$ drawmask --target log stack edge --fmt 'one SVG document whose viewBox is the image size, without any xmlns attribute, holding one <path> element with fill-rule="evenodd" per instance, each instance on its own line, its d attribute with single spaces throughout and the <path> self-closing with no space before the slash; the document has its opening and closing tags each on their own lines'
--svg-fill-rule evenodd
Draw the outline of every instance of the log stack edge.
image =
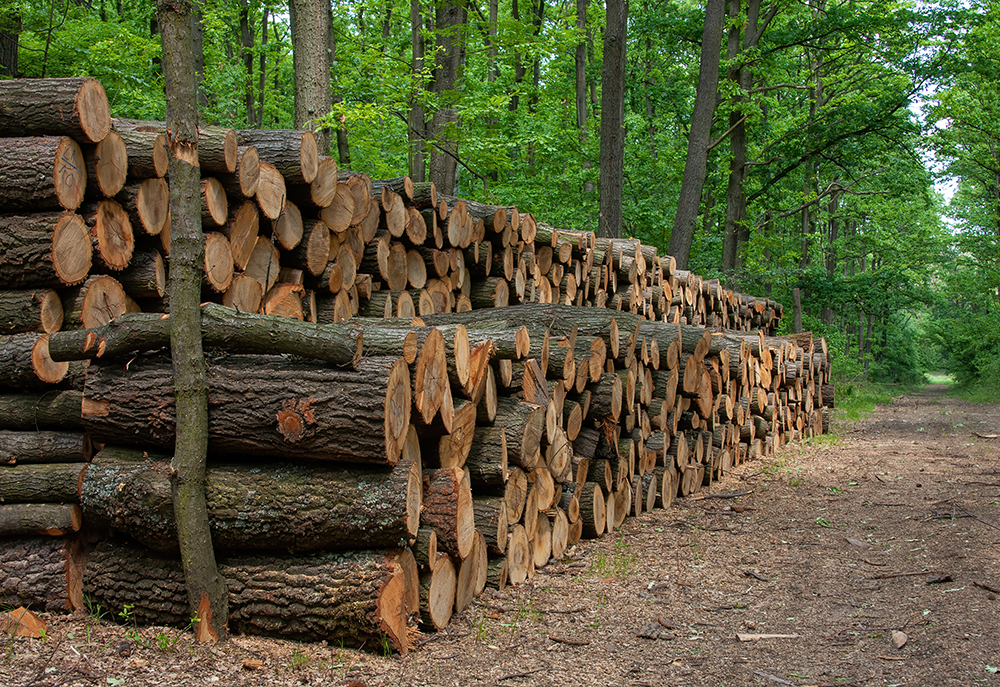
<svg viewBox="0 0 1000 687">
<path fill-rule="evenodd" d="M 826 343 L 808 333 L 779 338 L 780 303 L 731 291 L 676 267 L 673 259 L 634 239 L 609 240 L 545 225 L 529 214 L 437 194 L 433 185 L 339 170 L 307 131 L 239 131 L 205 127 L 200 142 L 205 243 L 203 330 L 210 383 L 208 503 L 219 564 L 231 588 L 231 626 L 239 631 L 409 651 L 421 631 L 441 630 L 485 588 L 521 584 L 577 542 L 619 529 L 624 521 L 709 486 L 737 465 L 827 430 L 833 397 Z M 100 82 L 81 78 L 0 82 L 0 112 L 27 101 L 32 107 L 0 122 L 0 169 L 6 170 L 0 209 L 0 599 L 38 609 L 78 611 L 89 601 L 113 609 L 131 603 L 137 621 L 185 625 L 188 621 L 168 484 L 174 425 L 167 303 L 170 223 L 164 123 L 113 120 Z"/>
</svg>

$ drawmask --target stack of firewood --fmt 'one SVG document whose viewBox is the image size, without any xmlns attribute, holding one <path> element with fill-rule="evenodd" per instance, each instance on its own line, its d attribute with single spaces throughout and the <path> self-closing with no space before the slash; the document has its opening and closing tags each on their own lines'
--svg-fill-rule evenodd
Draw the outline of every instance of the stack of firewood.
<svg viewBox="0 0 1000 687">
<path fill-rule="evenodd" d="M 809 336 L 776 337 L 780 304 L 735 293 L 675 267 L 672 259 L 633 239 L 607 240 L 542 224 L 517 210 L 438 196 L 432 184 L 371 180 L 317 155 L 312 133 L 300 131 L 236 131 L 207 128 L 199 139 L 205 239 L 203 330 L 209 378 L 209 467 L 207 493 L 214 545 L 229 586 L 233 629 L 407 650 L 417 626 L 440 630 L 485 587 L 521 583 L 582 538 L 601 536 L 636 515 L 697 491 L 740 463 L 823 430 L 833 393 L 824 341 Z M 78 79 L 32 82 L 25 92 L 49 94 L 32 105 L 38 112 L 101 112 L 97 134 L 75 124 L 13 125 L 0 118 L 0 133 L 35 137 L 0 139 L 0 160 L 25 169 L 21 149 L 36 149 L 33 178 L 0 197 L 0 239 L 1 407 L 22 407 L 0 441 L 0 455 L 44 478 L 24 455 L 44 452 L 75 470 L 74 488 L 54 492 L 66 516 L 13 527 L 0 517 L 0 536 L 80 531 L 85 532 L 37 555 L 38 572 L 62 556 L 73 576 L 21 591 L 21 600 L 63 605 L 79 608 L 82 589 L 106 609 L 130 604 L 141 622 L 186 624 L 189 620 L 172 513 L 169 464 L 175 424 L 166 286 L 170 246 L 165 124 L 112 120 L 98 82 Z M 8 480 L 3 503 L 36 501 L 33 489 Z M 80 449 L 44 449 L 50 426 Z M 0 102 L 21 97 L 18 90 L 17 81 L 0 83 Z M 12 585 L 6 553 L 0 559 L 0 592 Z"/>
</svg>

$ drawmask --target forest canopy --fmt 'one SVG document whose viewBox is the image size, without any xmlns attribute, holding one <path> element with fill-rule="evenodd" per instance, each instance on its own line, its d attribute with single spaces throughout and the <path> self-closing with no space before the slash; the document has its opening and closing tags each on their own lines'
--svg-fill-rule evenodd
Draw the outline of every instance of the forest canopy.
<svg viewBox="0 0 1000 687">
<path fill-rule="evenodd" d="M 202 0 L 193 23 L 201 120 L 238 129 L 316 127 L 329 132 L 329 150 L 342 166 L 384 179 L 407 174 L 465 198 L 517 206 L 551 225 L 598 231 L 611 205 L 620 210 L 620 231 L 661 247 L 685 245 L 680 264 L 699 273 L 792 305 L 794 289 L 802 298 L 802 324 L 832 341 L 840 377 L 915 383 L 926 372 L 948 367 L 962 383 L 1000 383 L 1000 3 L 995 0 L 707 0 L 606 0 L 457 0 L 354 0 L 330 3 L 324 48 L 315 53 L 330 81 L 318 86 L 328 103 L 306 120 L 296 107 L 296 50 L 303 60 L 309 35 L 292 21 L 315 0 Z M 162 120 L 164 111 L 161 41 L 153 4 L 135 0 L 7 0 L 0 4 L 0 69 L 6 78 L 92 75 L 103 82 L 116 117 Z M 615 133 L 622 133 L 620 200 L 607 200 L 600 183 L 612 173 L 604 147 Z"/>
</svg>

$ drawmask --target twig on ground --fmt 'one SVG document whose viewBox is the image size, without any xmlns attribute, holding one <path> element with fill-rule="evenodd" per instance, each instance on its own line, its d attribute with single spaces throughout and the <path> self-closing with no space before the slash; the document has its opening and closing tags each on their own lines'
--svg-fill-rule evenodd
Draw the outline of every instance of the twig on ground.
<svg viewBox="0 0 1000 687">
<path fill-rule="evenodd" d="M 902 577 L 926 575 L 934 574 L 933 571 L 923 571 L 921 572 L 911 572 L 889 573 L 881 574 L 870 577 L 867 579 L 886 579 Z"/>
</svg>

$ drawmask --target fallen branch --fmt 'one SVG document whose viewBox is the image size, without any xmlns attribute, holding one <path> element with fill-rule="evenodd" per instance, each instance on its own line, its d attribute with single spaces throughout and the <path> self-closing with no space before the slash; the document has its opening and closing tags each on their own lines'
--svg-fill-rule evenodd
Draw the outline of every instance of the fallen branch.
<svg viewBox="0 0 1000 687">
<path fill-rule="evenodd" d="M 912 572 L 890 573 L 882 574 L 873 576 L 867 579 L 886 579 L 902 577 L 917 576 L 933 574 L 933 571 L 923 571 L 921 572 Z"/>
<path fill-rule="evenodd" d="M 586 640 L 578 640 L 570 638 L 558 636 L 559 635 L 548 635 L 548 640 L 555 642 L 575 646 L 586 646 L 590 644 L 590 641 Z"/>
</svg>

